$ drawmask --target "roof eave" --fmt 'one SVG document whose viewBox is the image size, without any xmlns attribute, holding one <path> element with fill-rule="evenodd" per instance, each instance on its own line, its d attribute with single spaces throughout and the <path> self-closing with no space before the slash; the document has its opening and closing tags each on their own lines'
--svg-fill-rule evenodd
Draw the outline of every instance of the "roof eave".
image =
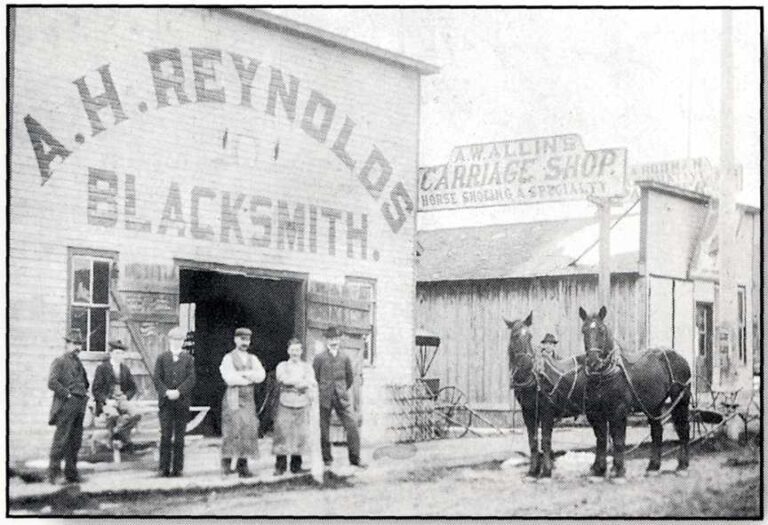
<svg viewBox="0 0 768 525">
<path fill-rule="evenodd" d="M 327 31 L 255 8 L 229 7 L 210 7 L 211 10 L 227 16 L 232 16 L 239 19 L 273 29 L 332 47 L 346 49 L 377 60 L 414 70 L 423 76 L 438 73 L 440 68 L 431 64 L 396 53 L 362 42 Z"/>
</svg>

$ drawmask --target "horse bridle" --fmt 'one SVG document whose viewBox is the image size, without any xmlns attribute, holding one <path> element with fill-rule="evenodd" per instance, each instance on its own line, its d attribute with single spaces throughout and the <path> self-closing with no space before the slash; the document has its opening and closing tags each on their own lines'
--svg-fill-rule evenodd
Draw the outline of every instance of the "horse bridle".
<svg viewBox="0 0 768 525">
<path fill-rule="evenodd" d="M 584 366 L 585 374 L 589 377 L 613 375 L 619 368 L 619 352 L 617 352 L 617 345 L 615 345 L 609 331 L 603 341 L 603 344 L 610 344 L 610 349 L 606 351 L 602 348 L 598 346 L 589 346 L 586 350 L 587 359 Z M 590 367 L 586 364 L 591 360 L 595 360 L 599 363 L 597 367 Z M 594 319 L 590 327 L 593 329 L 596 327 Z M 605 356 L 601 355 L 605 352 L 607 352 Z"/>
<path fill-rule="evenodd" d="M 510 379 L 512 380 L 511 387 L 513 389 L 524 389 L 532 387 L 534 384 L 538 386 L 536 370 L 537 359 L 535 353 L 529 344 L 529 349 L 525 349 L 521 352 L 516 353 L 514 362 L 510 362 Z M 515 383 L 515 377 L 520 370 L 520 367 L 516 366 L 515 362 L 522 357 L 529 357 L 533 362 L 529 378 L 523 382 Z M 526 327 L 523 325 L 519 331 L 518 338 L 522 336 L 526 335 L 527 331 Z"/>
</svg>

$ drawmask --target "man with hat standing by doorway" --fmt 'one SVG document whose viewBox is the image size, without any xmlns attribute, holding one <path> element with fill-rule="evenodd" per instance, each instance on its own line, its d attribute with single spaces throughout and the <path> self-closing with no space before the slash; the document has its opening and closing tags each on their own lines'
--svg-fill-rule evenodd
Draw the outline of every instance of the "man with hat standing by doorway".
<svg viewBox="0 0 768 525">
<path fill-rule="evenodd" d="M 541 342 L 541 352 L 543 356 L 548 357 L 555 360 L 559 360 L 560 358 L 556 351 L 556 346 L 558 342 L 557 338 L 551 333 L 547 333 L 544 338 Z"/>
<path fill-rule="evenodd" d="M 191 401 L 191 393 L 196 381 L 194 360 L 192 356 L 181 350 L 186 333 L 178 326 L 169 331 L 167 337 L 169 350 L 160 354 L 157 359 L 154 372 L 154 379 L 159 401 L 159 416 L 161 428 L 160 457 L 160 477 L 182 477 L 184 461 L 184 442 Z"/>
<path fill-rule="evenodd" d="M 351 465 L 362 468 L 366 466 L 360 461 L 360 442 L 359 433 L 348 391 L 353 386 L 354 376 L 351 361 L 340 349 L 342 332 L 336 327 L 332 326 L 325 330 L 323 335 L 326 340 L 326 350 L 314 357 L 313 366 L 318 385 L 320 412 L 321 447 L 323 460 L 326 466 L 330 466 L 333 460 L 332 456 L 330 438 L 330 427 L 331 411 L 335 410 L 345 429 L 347 440 L 349 461 Z"/>
<path fill-rule="evenodd" d="M 240 477 L 246 478 L 252 476 L 248 466 L 248 458 L 258 458 L 258 430 L 259 424 L 256 411 L 254 385 L 263 382 L 266 376 L 265 370 L 257 357 L 249 353 L 252 331 L 247 328 L 237 328 L 234 335 L 235 348 L 225 355 L 220 366 L 220 372 L 227 387 L 222 402 L 222 436 L 221 465 L 222 473 L 225 477 L 230 471 L 232 458 L 237 458 L 236 469 Z"/>
<path fill-rule="evenodd" d="M 124 362 L 127 347 L 121 340 L 114 340 L 108 342 L 109 352 L 108 359 L 97 366 L 93 382 L 92 391 L 95 402 L 95 417 L 105 413 L 113 447 L 121 448 L 130 446 L 130 433 L 142 416 L 135 414 L 132 405 L 128 402 L 136 395 L 137 387 L 131 371 Z"/>
<path fill-rule="evenodd" d="M 61 460 L 65 461 L 65 479 L 69 482 L 83 481 L 77 470 L 77 458 L 82 440 L 84 415 L 86 408 L 89 384 L 85 370 L 78 356 L 82 348 L 83 340 L 79 329 L 72 329 L 65 337 L 65 353 L 55 359 L 50 370 L 48 387 L 54 394 L 48 424 L 56 426 L 51 449 L 48 475 L 50 483 L 54 484 L 61 472 Z"/>
</svg>

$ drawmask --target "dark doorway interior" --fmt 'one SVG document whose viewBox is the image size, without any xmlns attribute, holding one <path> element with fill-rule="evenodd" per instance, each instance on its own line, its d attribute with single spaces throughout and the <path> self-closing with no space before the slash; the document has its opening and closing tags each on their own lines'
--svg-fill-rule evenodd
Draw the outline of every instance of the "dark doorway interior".
<svg viewBox="0 0 768 525">
<path fill-rule="evenodd" d="M 712 390 L 713 372 L 713 305 L 710 303 L 696 302 L 696 309 L 697 350 L 696 363 L 696 392 L 709 392 Z"/>
<path fill-rule="evenodd" d="M 221 432 L 221 401 L 225 388 L 219 372 L 219 366 L 224 355 L 234 348 L 234 330 L 238 327 L 249 327 L 253 332 L 251 351 L 258 356 L 268 375 L 267 381 L 257 387 L 256 405 L 259 409 L 266 407 L 261 413 L 262 427 L 271 427 L 271 396 L 267 395 L 273 390 L 274 371 L 278 363 L 287 358 L 286 350 L 289 339 L 295 335 L 298 294 L 302 293 L 302 282 L 296 280 L 255 278 L 242 275 L 182 269 L 180 273 L 180 303 L 195 303 L 195 360 L 197 381 L 193 395 L 193 404 L 211 407 L 209 414 L 200 426 L 202 434 L 217 437 Z"/>
</svg>

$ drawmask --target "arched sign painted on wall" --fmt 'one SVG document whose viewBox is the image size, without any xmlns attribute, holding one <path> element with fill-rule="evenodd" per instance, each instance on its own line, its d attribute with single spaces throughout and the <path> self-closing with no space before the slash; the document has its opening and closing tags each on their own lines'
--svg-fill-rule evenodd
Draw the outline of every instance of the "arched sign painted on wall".
<svg viewBox="0 0 768 525">
<path fill-rule="evenodd" d="M 149 76 L 155 99 L 151 105 L 142 100 L 134 113 L 123 104 L 109 64 L 98 67 L 100 86 L 89 85 L 85 76 L 73 80 L 94 137 L 147 112 L 202 103 L 234 105 L 247 111 L 262 111 L 270 117 L 299 123 L 301 130 L 314 141 L 327 147 L 341 165 L 350 172 L 370 197 L 379 204 L 379 210 L 392 232 L 398 233 L 414 211 L 414 201 L 402 181 L 394 180 L 392 164 L 376 143 L 369 144 L 367 156 L 355 158 L 347 148 L 357 126 L 351 116 L 339 112 L 337 104 L 318 90 L 310 88 L 303 108 L 298 103 L 302 80 L 275 67 L 262 65 L 261 61 L 236 53 L 210 48 L 188 48 L 192 59 L 191 71 L 186 68 L 180 48 L 164 48 L 145 52 Z M 288 203 L 267 203 L 258 196 L 218 194 L 211 188 L 195 187 L 188 196 L 181 196 L 179 188 L 170 185 L 162 217 L 126 220 L 126 227 L 143 231 L 167 232 L 176 220 L 182 199 L 186 197 L 194 213 L 195 203 L 218 198 L 221 203 L 221 222 L 228 225 L 218 233 L 222 241 L 240 231 L 232 222 L 232 215 L 245 201 L 277 209 L 277 217 L 287 214 Z M 125 186 L 125 211 L 127 218 L 136 215 L 136 189 L 129 174 L 120 175 L 93 165 L 89 171 L 89 210 L 98 212 L 88 218 L 108 226 L 116 215 L 118 177 Z M 23 120 L 36 158 L 43 186 L 52 176 L 57 162 L 63 162 L 87 139 L 82 132 L 74 136 L 75 145 L 66 145 L 30 113 Z M 334 221 L 350 220 L 343 210 L 332 210 L 300 203 L 291 206 L 311 231 L 319 216 Z M 232 67 L 239 80 L 239 92 L 234 93 L 218 83 L 219 68 Z M 212 239 L 215 233 L 204 225 L 196 224 L 192 218 L 191 236 L 201 239 Z M 265 107 L 254 107 L 253 94 L 258 89 L 266 91 Z M 190 73 L 194 81 L 194 92 L 186 89 L 186 81 Z M 337 133 L 331 135 L 332 124 L 343 121 Z M 296 217 L 283 223 L 286 228 L 295 227 L 288 224 L 296 221 Z M 358 223 L 353 229 L 367 227 Z"/>
</svg>

